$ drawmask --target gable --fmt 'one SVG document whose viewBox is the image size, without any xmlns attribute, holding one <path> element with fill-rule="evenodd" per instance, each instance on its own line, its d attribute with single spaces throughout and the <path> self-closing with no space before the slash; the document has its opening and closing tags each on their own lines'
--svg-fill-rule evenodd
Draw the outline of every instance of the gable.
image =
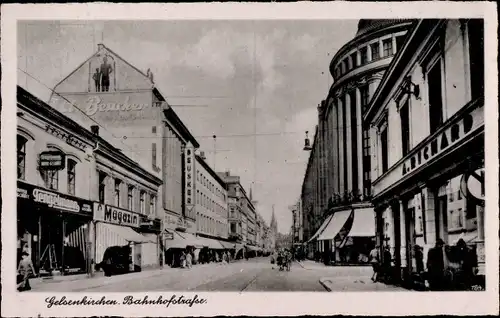
<svg viewBox="0 0 500 318">
<path fill-rule="evenodd" d="M 54 89 L 57 93 L 75 93 L 96 92 L 96 85 L 93 76 L 97 69 L 100 69 L 105 57 L 112 70 L 109 78 L 109 91 L 120 91 L 135 90 L 152 89 L 153 85 L 152 81 L 142 72 L 127 62 L 115 53 L 103 45 L 99 45 L 98 51 L 58 84 Z"/>
</svg>

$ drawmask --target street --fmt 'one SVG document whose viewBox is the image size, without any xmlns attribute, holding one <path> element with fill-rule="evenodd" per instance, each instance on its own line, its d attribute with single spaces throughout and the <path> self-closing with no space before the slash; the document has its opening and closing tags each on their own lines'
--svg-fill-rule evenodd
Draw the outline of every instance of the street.
<svg viewBox="0 0 500 318">
<path fill-rule="evenodd" d="M 330 267 L 310 261 L 294 262 L 290 272 L 279 271 L 276 265 L 271 265 L 268 257 L 260 257 L 247 260 L 242 260 L 226 265 L 218 263 L 195 265 L 191 269 L 169 268 L 115 276 L 87 278 L 72 281 L 46 282 L 34 283 L 32 292 L 56 291 L 61 292 L 121 292 L 182 291 L 230 291 L 234 292 L 271 291 L 314 291 L 323 292 L 327 291 L 327 287 L 320 283 L 320 279 L 329 281 L 328 291 L 359 291 L 404 290 L 392 286 L 388 286 L 380 283 L 374 283 L 370 280 L 371 268 L 366 266 Z"/>
</svg>

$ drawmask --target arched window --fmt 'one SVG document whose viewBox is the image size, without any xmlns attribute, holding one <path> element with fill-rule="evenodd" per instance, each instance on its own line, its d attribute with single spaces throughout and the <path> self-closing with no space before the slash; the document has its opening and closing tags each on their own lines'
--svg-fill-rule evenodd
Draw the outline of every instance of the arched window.
<svg viewBox="0 0 500 318">
<path fill-rule="evenodd" d="M 76 161 L 72 159 L 68 159 L 67 168 L 67 178 L 68 190 L 68 194 L 75 195 L 75 188 L 76 170 L 76 166 L 77 162 Z"/>
<path fill-rule="evenodd" d="M 25 180 L 26 176 L 26 149 L 27 139 L 21 135 L 17 135 L 17 178 L 23 180 Z"/>
</svg>

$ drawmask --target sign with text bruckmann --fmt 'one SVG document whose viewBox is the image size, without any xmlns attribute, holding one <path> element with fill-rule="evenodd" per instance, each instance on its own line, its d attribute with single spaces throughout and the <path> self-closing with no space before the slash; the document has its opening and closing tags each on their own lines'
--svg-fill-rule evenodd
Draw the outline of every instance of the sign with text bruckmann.
<svg viewBox="0 0 500 318">
<path fill-rule="evenodd" d="M 137 213 L 130 211 L 107 205 L 98 203 L 94 203 L 94 220 L 124 226 L 139 228 L 140 226 L 141 215 Z"/>
</svg>

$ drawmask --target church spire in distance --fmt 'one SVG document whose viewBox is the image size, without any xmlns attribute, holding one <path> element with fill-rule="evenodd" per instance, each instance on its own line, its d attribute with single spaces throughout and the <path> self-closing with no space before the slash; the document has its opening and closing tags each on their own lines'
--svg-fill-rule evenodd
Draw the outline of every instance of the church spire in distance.
<svg viewBox="0 0 500 318">
<path fill-rule="evenodd" d="M 277 223 L 275 215 L 274 204 L 272 207 L 272 215 L 270 225 L 271 230 L 275 233 L 277 232 Z"/>
</svg>

